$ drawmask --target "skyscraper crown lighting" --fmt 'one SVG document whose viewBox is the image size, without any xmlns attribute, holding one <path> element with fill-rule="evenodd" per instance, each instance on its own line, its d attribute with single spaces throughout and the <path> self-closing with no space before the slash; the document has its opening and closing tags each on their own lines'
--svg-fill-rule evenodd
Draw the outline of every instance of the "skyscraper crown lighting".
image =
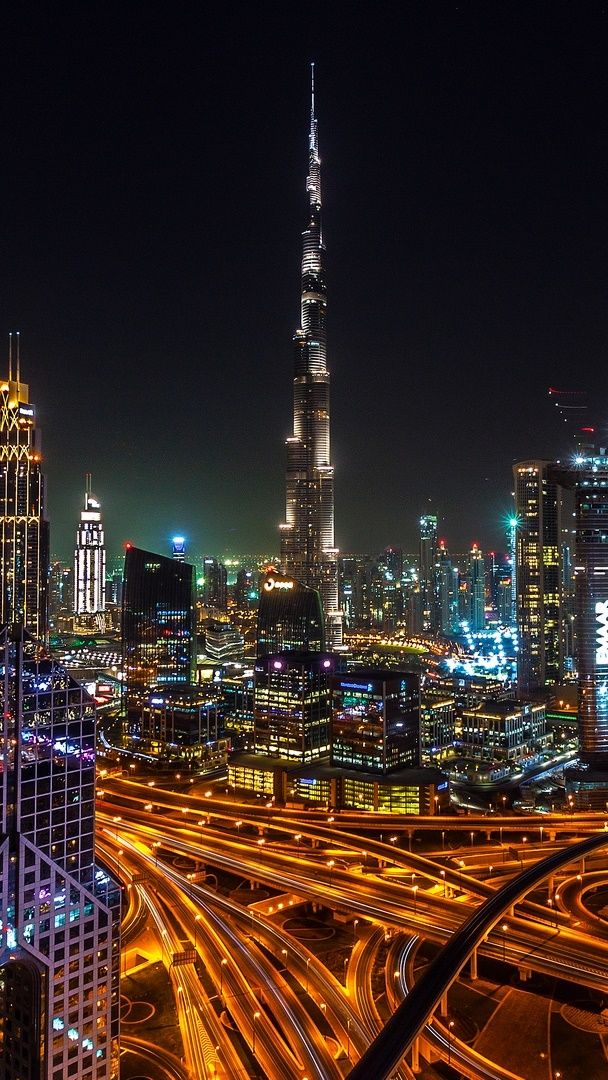
<svg viewBox="0 0 608 1080">
<path fill-rule="evenodd" d="M 309 162 L 306 188 L 309 199 L 309 219 L 302 235 L 303 245 L 301 272 L 301 326 L 295 333 L 294 408 L 293 435 L 287 438 L 286 517 L 281 529 L 281 559 L 285 571 L 304 583 L 319 590 L 322 598 L 328 648 L 336 648 L 342 645 L 342 618 L 338 602 L 338 552 L 334 545 L 334 472 L 330 456 L 330 378 L 327 365 L 326 324 L 326 293 L 321 216 L 321 186 L 318 126 L 315 110 L 314 69 L 312 64 L 312 85 L 309 142 Z"/>
</svg>

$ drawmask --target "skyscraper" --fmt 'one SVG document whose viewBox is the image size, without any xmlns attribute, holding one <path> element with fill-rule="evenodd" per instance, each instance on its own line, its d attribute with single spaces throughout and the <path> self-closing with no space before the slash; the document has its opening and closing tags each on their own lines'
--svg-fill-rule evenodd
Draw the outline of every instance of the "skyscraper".
<svg viewBox="0 0 608 1080">
<path fill-rule="evenodd" d="M 518 685 L 520 694 L 527 695 L 561 679 L 564 665 L 564 632 L 563 557 L 568 525 L 567 494 L 563 485 L 557 482 L 551 462 L 540 460 L 530 460 L 513 465 L 515 493 L 517 626 L 519 636 Z"/>
<path fill-rule="evenodd" d="M 323 614 L 320 593 L 292 578 L 281 575 L 270 569 L 263 579 L 260 594 L 257 629 L 257 657 L 262 658 L 268 655 L 290 651 L 320 652 L 324 650 L 324 633 Z"/>
<path fill-rule="evenodd" d="M 75 604 L 75 613 L 79 616 L 91 616 L 97 619 L 102 629 L 105 603 L 106 551 L 100 504 L 91 491 L 91 474 L 88 473 L 85 480 L 84 508 L 81 512 L 76 538 L 74 573 L 76 589 Z"/>
<path fill-rule="evenodd" d="M 12 335 L 9 351 L 8 379 L 0 384 L 0 625 L 20 623 L 36 638 L 43 640 L 47 637 L 48 623 L 49 528 L 45 515 L 45 486 L 41 466 L 40 432 L 36 427 L 35 407 L 29 401 L 29 386 L 21 381 L 18 336 L 16 354 L 13 358 Z"/>
<path fill-rule="evenodd" d="M 473 632 L 483 631 L 485 627 L 485 564 L 482 552 L 475 543 L 471 548 L 469 564 L 470 590 L 470 627 Z"/>
<path fill-rule="evenodd" d="M 306 187 L 309 198 L 309 221 L 303 233 L 303 251 L 301 273 L 301 326 L 295 333 L 294 410 L 293 434 L 287 441 L 286 499 L 286 517 L 281 529 L 281 556 L 283 569 L 298 580 L 318 590 L 322 597 L 328 648 L 341 647 L 343 634 L 342 617 L 338 600 L 338 553 L 334 545 L 334 472 L 330 456 L 330 378 L 327 365 L 326 328 L 326 290 L 324 266 L 324 246 L 322 237 L 320 163 L 314 93 L 314 64 L 309 139 L 309 165 Z"/>
<path fill-rule="evenodd" d="M 437 517 L 433 515 L 424 515 L 420 518 L 419 551 L 419 593 L 420 613 L 418 629 L 424 633 L 435 633 L 438 628 L 438 605 L 437 556 Z"/>
<path fill-rule="evenodd" d="M 123 664 L 127 687 L 128 728 L 132 734 L 137 734 L 142 702 L 152 687 L 186 687 L 192 682 L 195 654 L 194 601 L 194 566 L 128 545 L 125 556 L 122 620 Z"/>
<path fill-rule="evenodd" d="M 103 866 L 95 863 L 94 846 L 95 787 L 95 703 L 61 666 L 18 626 L 0 630 L 0 681 L 3 697 L 0 784 L 0 1074 L 4 1080 L 116 1080 L 118 1072 L 120 898 L 118 888 Z"/>
</svg>

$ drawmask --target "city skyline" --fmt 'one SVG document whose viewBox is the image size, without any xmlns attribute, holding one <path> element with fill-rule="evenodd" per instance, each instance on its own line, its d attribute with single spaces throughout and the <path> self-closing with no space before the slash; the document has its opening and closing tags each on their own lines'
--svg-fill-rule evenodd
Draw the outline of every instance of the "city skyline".
<svg viewBox="0 0 608 1080">
<path fill-rule="evenodd" d="M 322 35 L 314 18 L 294 42 L 289 15 L 258 25 L 238 23 L 249 44 L 237 67 L 231 60 L 232 28 L 229 18 L 216 17 L 204 44 L 187 18 L 143 26 L 127 11 L 116 36 L 113 10 L 91 16 L 78 43 L 76 29 L 42 19 L 28 34 L 29 83 L 10 76 L 6 99 L 11 165 L 6 194 L 11 213 L 1 294 L 6 330 L 21 328 L 25 371 L 40 404 L 54 550 L 68 554 L 83 470 L 92 471 L 103 502 L 110 551 L 127 539 L 152 548 L 160 537 L 183 532 L 197 550 L 271 549 L 282 516 L 280 442 L 289 432 L 289 337 L 294 323 L 303 156 L 300 138 L 308 63 L 315 58 L 324 119 L 332 306 L 331 321 L 337 544 L 341 550 L 375 550 L 393 542 L 415 550 L 416 522 L 422 512 L 439 514 L 453 549 L 499 547 L 513 460 L 560 457 L 569 447 L 545 395 L 548 385 L 589 387 L 600 402 L 607 396 L 600 364 L 606 344 L 603 193 L 607 146 L 599 134 L 605 77 L 601 63 L 605 18 L 594 4 L 577 20 L 555 7 L 548 29 L 540 15 L 413 5 L 402 16 L 368 28 L 356 10 L 346 26 L 338 13 L 324 14 Z M 374 513 L 361 515 L 361 491 L 374 486 Z M 42 198 L 32 202 L 32 177 L 46 177 Z M 67 92 L 49 73 L 67 70 Z M 17 13 L 11 28 L 18 43 L 21 22 Z"/>
</svg>

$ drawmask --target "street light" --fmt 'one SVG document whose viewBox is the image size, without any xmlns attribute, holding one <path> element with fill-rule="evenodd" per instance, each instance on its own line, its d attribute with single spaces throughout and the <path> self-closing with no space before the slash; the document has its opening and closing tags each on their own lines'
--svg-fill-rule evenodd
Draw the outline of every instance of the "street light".
<svg viewBox="0 0 608 1080">
<path fill-rule="evenodd" d="M 503 935 L 503 962 L 506 962 L 506 933 L 509 928 L 507 923 L 503 923 L 501 928 Z"/>
<path fill-rule="evenodd" d="M 450 1021 L 448 1025 L 448 1065 L 452 1064 L 451 1063 L 451 1054 L 452 1036 L 452 1032 L 455 1025 L 454 1021 Z"/>
<path fill-rule="evenodd" d="M 220 962 L 220 997 L 224 996 L 223 995 L 223 971 L 228 962 L 227 958 L 223 957 Z"/>
<path fill-rule="evenodd" d="M 253 1014 L 252 1035 L 252 1050 L 253 1056 L 255 1056 L 256 1048 L 256 1022 L 261 1015 L 259 1011 L 255 1011 Z"/>
<path fill-rule="evenodd" d="M 356 932 L 359 920 L 355 919 L 353 923 L 353 941 L 356 941 Z"/>
<path fill-rule="evenodd" d="M 414 913 L 416 917 L 417 911 L 417 893 L 419 886 L 413 884 L 412 889 L 414 901 Z"/>
<path fill-rule="evenodd" d="M 443 882 L 443 895 L 445 899 L 446 897 L 446 874 L 445 870 L 441 870 L 440 873 L 441 878 L 442 876 Z"/>
<path fill-rule="evenodd" d="M 470 833 L 471 846 L 473 846 L 474 842 L 474 833 L 472 830 Z"/>
<path fill-rule="evenodd" d="M 333 868 L 335 864 L 335 860 L 331 859 L 326 862 L 330 872 L 329 877 L 329 883 L 331 887 L 332 882 L 332 878 Z"/>
<path fill-rule="evenodd" d="M 346 1055 L 348 1059 L 350 1056 L 350 1030 L 351 1020 L 347 1018 L 347 1051 Z"/>
</svg>

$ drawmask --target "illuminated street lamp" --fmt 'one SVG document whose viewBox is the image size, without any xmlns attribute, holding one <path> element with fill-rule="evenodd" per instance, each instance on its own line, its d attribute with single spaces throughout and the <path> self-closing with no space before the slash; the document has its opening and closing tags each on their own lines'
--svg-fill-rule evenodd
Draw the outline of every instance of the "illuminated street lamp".
<svg viewBox="0 0 608 1080">
<path fill-rule="evenodd" d="M 506 934 L 509 928 L 507 923 L 503 923 L 501 928 L 503 935 L 503 962 L 506 962 Z"/>
<path fill-rule="evenodd" d="M 474 832 L 472 831 L 471 830 L 470 835 L 471 846 L 473 846 L 474 842 Z"/>
<path fill-rule="evenodd" d="M 440 873 L 441 878 L 442 876 L 443 882 L 443 895 L 445 899 L 446 897 L 446 874 L 445 870 L 441 870 Z"/>
<path fill-rule="evenodd" d="M 356 932 L 359 920 L 355 919 L 353 923 L 353 941 L 356 941 Z"/>
<path fill-rule="evenodd" d="M 347 1018 L 347 1048 L 346 1055 L 348 1059 L 350 1056 L 350 1030 L 351 1020 Z"/>
<path fill-rule="evenodd" d="M 329 859 L 327 863 L 330 872 L 329 879 L 329 883 L 331 887 L 332 882 L 333 866 L 334 868 L 335 862 L 333 859 Z"/>
<path fill-rule="evenodd" d="M 261 1015 L 259 1011 L 255 1011 L 253 1014 L 252 1033 L 252 1050 L 253 1056 L 255 1056 L 256 1048 L 256 1022 Z"/>
<path fill-rule="evenodd" d="M 224 968 L 228 963 L 228 959 L 224 957 L 220 962 L 220 997 L 224 996 L 223 995 L 223 972 Z"/>
<path fill-rule="evenodd" d="M 455 1025 L 454 1021 L 450 1021 L 448 1025 L 448 1065 L 452 1064 L 451 1063 L 451 1056 L 452 1036 L 452 1032 Z"/>
<path fill-rule="evenodd" d="M 308 993 L 309 989 L 309 973 L 310 957 L 306 957 L 306 993 Z"/>
<path fill-rule="evenodd" d="M 416 917 L 417 911 L 417 893 L 419 886 L 413 884 L 412 889 L 414 901 L 414 913 Z"/>
</svg>

